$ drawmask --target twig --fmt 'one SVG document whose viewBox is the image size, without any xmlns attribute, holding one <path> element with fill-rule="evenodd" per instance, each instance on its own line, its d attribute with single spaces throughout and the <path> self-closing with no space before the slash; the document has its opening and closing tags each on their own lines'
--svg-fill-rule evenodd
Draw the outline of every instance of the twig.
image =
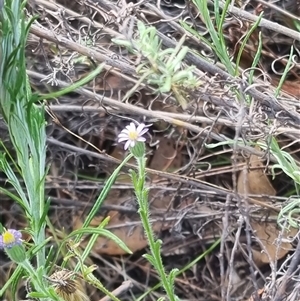
<svg viewBox="0 0 300 301">
<path fill-rule="evenodd" d="M 256 88 L 252 87 L 247 83 L 238 78 L 235 78 L 216 66 L 212 64 L 191 52 L 187 52 L 186 59 L 190 65 L 194 65 L 203 72 L 207 72 L 213 75 L 219 75 L 223 80 L 228 81 L 233 81 L 242 86 L 244 91 L 252 97 L 258 101 L 263 105 L 269 108 L 274 110 L 274 112 L 280 112 L 285 114 L 284 118 L 285 117 L 289 117 L 293 120 L 293 124 L 296 128 L 300 128 L 300 114 L 290 108 L 288 109 L 278 102 L 278 100 L 273 96 L 269 96 L 263 93 L 258 91 Z M 158 35 L 162 40 L 165 47 L 171 48 L 176 46 L 175 42 L 158 31 Z"/>
<path fill-rule="evenodd" d="M 300 114 L 295 111 L 288 109 L 280 103 L 273 97 L 260 92 L 255 88 L 250 86 L 239 79 L 231 76 L 225 71 L 191 52 L 186 55 L 186 60 L 191 64 L 196 66 L 200 70 L 214 75 L 218 74 L 223 80 L 229 80 L 241 83 L 248 94 L 257 100 L 262 104 L 272 109 L 276 112 L 280 112 L 285 115 L 282 117 L 290 117 L 293 121 L 293 126 L 300 128 Z M 31 33 L 60 45 L 66 48 L 78 52 L 94 59 L 99 62 L 107 62 L 106 70 L 110 70 L 113 67 L 120 69 L 122 73 L 118 75 L 131 82 L 137 82 L 135 80 L 125 74 L 136 75 L 135 69 L 125 62 L 117 61 L 106 55 L 102 54 L 98 51 L 79 44 L 71 40 L 60 35 L 55 35 L 50 31 L 37 26 L 38 25 L 31 25 Z M 161 33 L 157 32 L 158 36 L 162 39 L 164 46 L 171 48 L 176 48 L 176 43 Z M 126 37 L 114 31 L 110 33 L 114 36 L 120 36 L 126 39 Z M 245 12 L 247 16 L 251 15 L 256 21 L 257 17 Z M 98 27 L 104 28 L 104 26 L 98 23 Z M 241 12 L 238 8 L 236 12 Z M 275 23 L 268 21 L 274 25 Z M 300 38 L 298 32 L 298 40 Z M 76 16 L 82 18 L 82 16 Z M 140 85 L 144 87 L 144 84 Z M 53 7 L 56 8 L 57 5 Z"/>
<path fill-rule="evenodd" d="M 166 116 L 183 121 L 201 123 L 210 124 L 214 123 L 227 126 L 234 127 L 238 124 L 237 123 L 224 118 L 218 118 L 202 116 L 196 116 L 185 113 L 179 114 L 181 113 L 176 113 L 160 111 L 156 111 L 158 115 L 157 116 L 162 119 Z M 65 105 L 67 104 L 53 105 L 52 104 L 48 106 L 53 112 L 84 112 L 88 113 L 89 112 L 93 113 L 98 112 L 108 112 L 120 113 L 125 111 L 123 110 L 118 110 L 111 108 L 107 108 L 97 107 L 89 105 L 81 106 L 83 105 Z M 288 127 L 278 127 L 273 131 L 274 135 L 286 134 L 294 134 L 298 136 L 291 137 L 296 140 L 299 135 L 299 130 Z M 243 128 L 249 128 L 249 125 L 246 120 L 241 126 Z"/>
<path fill-rule="evenodd" d="M 129 103 L 123 103 L 117 100 L 112 99 L 104 96 L 99 95 L 84 88 L 80 88 L 73 91 L 85 96 L 90 99 L 93 99 L 101 104 L 115 108 L 117 108 L 125 112 L 129 112 L 133 114 L 138 114 L 145 117 L 152 118 L 156 120 L 162 120 L 171 124 L 175 126 L 183 127 L 204 137 L 208 134 L 210 134 L 210 138 L 212 138 L 219 142 L 232 140 L 223 135 L 211 132 L 207 129 L 170 117 L 157 111 L 150 111 L 136 106 Z M 238 144 L 237 147 L 239 149 L 255 155 L 263 157 L 266 154 L 251 147 Z M 28 75 L 41 80 L 46 76 L 27 70 Z M 65 87 L 69 86 L 69 83 L 57 80 L 58 85 L 61 87 Z M 272 156 L 269 157 L 272 162 L 277 162 L 277 160 Z M 112 161 L 120 163 L 120 161 L 115 159 L 111 157 Z"/>
<path fill-rule="evenodd" d="M 99 62 L 106 62 L 107 64 L 106 69 L 109 70 L 113 67 L 120 69 L 122 73 L 129 74 L 135 74 L 135 69 L 126 63 L 115 60 L 110 57 L 106 55 L 101 53 L 95 49 L 82 45 L 71 40 L 61 35 L 55 34 L 54 36 L 53 32 L 33 24 L 30 29 L 30 32 L 38 37 L 46 39 L 53 42 L 66 48 L 80 53 L 94 59 Z M 113 54 L 115 53 L 110 53 Z"/>
<path fill-rule="evenodd" d="M 288 28 L 277 23 L 262 18 L 260 23 L 259 26 L 262 27 L 275 31 L 275 32 L 280 33 L 286 36 L 290 37 L 295 40 L 300 41 L 300 36 L 299 32 L 296 31 Z M 233 14 L 241 18 L 251 21 L 255 22 L 258 20 L 258 16 L 256 16 L 242 9 L 238 8 L 234 6 L 230 6 L 228 12 Z M 224 8 L 225 6 L 224 2 L 220 1 L 219 4 L 221 8 Z M 211 1 L 208 2 L 212 3 Z"/>
<path fill-rule="evenodd" d="M 285 293 L 286 295 L 286 288 L 288 283 L 291 279 L 292 275 L 296 269 L 300 262 L 300 240 L 298 240 L 298 243 L 296 249 L 294 253 L 288 269 L 280 285 L 277 290 L 275 297 L 273 301 L 282 301 L 284 298 Z"/>
<path fill-rule="evenodd" d="M 112 294 L 115 296 L 118 296 L 130 289 L 133 285 L 131 281 L 129 280 L 125 281 L 118 287 L 118 288 L 113 291 L 112 290 Z M 105 296 L 105 297 L 99 300 L 100 301 L 109 301 L 112 299 L 108 296 Z"/>
</svg>

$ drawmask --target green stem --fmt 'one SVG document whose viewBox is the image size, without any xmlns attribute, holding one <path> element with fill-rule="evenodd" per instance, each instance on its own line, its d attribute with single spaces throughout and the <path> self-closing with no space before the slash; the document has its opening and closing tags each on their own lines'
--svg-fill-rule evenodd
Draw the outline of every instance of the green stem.
<svg viewBox="0 0 300 301">
<path fill-rule="evenodd" d="M 186 271 L 190 269 L 194 266 L 201 260 L 205 258 L 205 256 L 209 254 L 220 244 L 221 240 L 220 238 L 214 242 L 207 250 L 197 257 L 187 265 L 180 270 L 176 272 L 176 277 L 181 275 L 182 274 Z M 155 291 L 161 287 L 161 282 L 159 282 L 159 283 L 152 287 L 143 294 L 136 299 L 135 301 L 141 301 L 146 299 L 147 295 L 153 291 Z"/>
<path fill-rule="evenodd" d="M 26 259 L 26 260 L 18 264 L 21 266 L 26 270 L 29 276 L 30 281 L 34 286 L 34 287 L 37 291 L 46 295 L 46 296 L 50 296 L 48 291 L 45 289 L 45 285 L 40 277 L 39 277 L 34 269 L 28 259 Z"/>
<path fill-rule="evenodd" d="M 176 301 L 172 283 L 171 285 L 168 280 L 159 251 L 160 241 L 155 241 L 155 235 L 151 226 L 149 218 L 149 204 L 147 195 L 145 187 L 145 174 L 146 176 L 145 170 L 146 166 L 145 165 L 146 161 L 144 156 L 136 158 L 138 163 L 138 175 L 139 179 L 135 186 L 135 190 L 140 209 L 139 210 L 140 217 L 142 222 L 145 233 L 146 234 L 150 249 L 151 252 L 156 264 L 155 268 L 156 268 L 162 282 L 162 284 L 168 296 L 171 301 Z"/>
</svg>

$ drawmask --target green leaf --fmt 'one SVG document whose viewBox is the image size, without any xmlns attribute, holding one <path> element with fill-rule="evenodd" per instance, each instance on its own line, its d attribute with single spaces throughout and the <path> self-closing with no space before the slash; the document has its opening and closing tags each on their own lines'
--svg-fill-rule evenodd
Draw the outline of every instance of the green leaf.
<svg viewBox="0 0 300 301">
<path fill-rule="evenodd" d="M 160 87 L 159 89 L 160 93 L 165 93 L 170 92 L 172 83 L 172 77 L 169 75 L 165 77 L 163 83 Z"/>
<path fill-rule="evenodd" d="M 157 266 L 155 258 L 153 256 L 149 254 L 144 254 L 143 257 L 149 261 L 153 267 L 156 267 Z"/>
<path fill-rule="evenodd" d="M 44 210 L 44 212 L 42 214 L 38 227 L 40 230 L 43 226 L 43 224 L 44 224 L 47 217 L 48 212 L 50 207 L 51 201 L 49 197 L 45 203 Z M 40 200 L 43 201 L 45 200 Z"/>
<path fill-rule="evenodd" d="M 16 273 L 12 279 L 11 286 L 11 292 L 18 292 L 19 287 L 19 283 L 20 283 L 22 276 L 22 271 L 23 273 L 22 269 L 19 273 Z M 16 300 L 16 294 L 12 294 L 13 298 L 13 300 Z"/>
<path fill-rule="evenodd" d="M 179 271 L 179 269 L 175 268 L 177 269 L 172 269 L 169 274 L 168 276 L 168 280 L 170 284 L 170 285 L 174 286 L 175 280 Z"/>
<path fill-rule="evenodd" d="M 119 173 L 123 167 L 132 157 L 130 153 L 123 161 L 114 171 L 107 181 L 104 188 L 102 190 L 93 207 L 86 218 L 83 224 L 83 227 L 87 227 L 90 224 L 92 220 L 99 210 L 106 197 L 109 192 L 111 187 L 113 184 Z M 79 242 L 80 238 L 80 235 L 76 240 L 75 242 Z"/>
<path fill-rule="evenodd" d="M 260 23 L 263 16 L 263 12 L 261 12 L 261 13 L 258 17 L 257 21 L 251 26 L 250 30 L 248 30 L 246 35 L 240 47 L 239 46 L 239 50 L 236 61 L 235 75 L 237 76 L 238 74 L 238 69 L 240 65 L 240 60 L 242 56 L 243 52 L 244 54 L 245 47 L 249 39 L 252 34 L 258 27 Z M 257 52 L 256 55 L 258 54 Z"/>
<path fill-rule="evenodd" d="M 133 170 L 130 170 L 130 174 L 133 185 L 133 186 L 138 187 L 138 177 L 137 173 Z"/>
<path fill-rule="evenodd" d="M 4 284 L 2 288 L 0 290 L 0 297 L 2 297 L 6 291 L 12 284 L 16 279 L 20 279 L 23 273 L 24 273 L 24 269 L 19 265 L 18 265 L 12 274 L 9 278 Z"/>
<path fill-rule="evenodd" d="M 234 76 L 234 69 L 231 61 L 227 51 L 226 45 L 224 40 L 224 36 L 222 31 L 216 31 L 214 26 L 212 22 L 212 19 L 210 15 L 210 11 L 208 8 L 208 4 L 207 0 L 193 0 L 193 2 L 196 6 L 198 10 L 198 11 L 202 16 L 204 20 L 209 33 L 213 42 L 216 53 L 216 54 L 227 69 L 230 74 Z M 217 24 L 220 30 L 221 26 L 222 28 L 221 24 Z M 220 12 L 215 12 L 215 16 Z M 217 20 L 218 20 L 219 16 L 216 16 Z M 228 0 L 225 2 L 228 3 Z M 223 19 L 222 17 L 220 20 Z"/>
<path fill-rule="evenodd" d="M 112 42 L 117 45 L 122 46 L 127 48 L 129 52 L 133 53 L 135 52 L 132 44 L 130 41 L 116 38 L 111 39 Z"/>
<path fill-rule="evenodd" d="M 27 295 L 31 298 L 38 299 L 46 298 L 49 296 L 45 294 L 44 293 L 36 292 L 31 292 Z"/>
<path fill-rule="evenodd" d="M 29 203 L 21 185 L 17 177 L 7 161 L 4 154 L 0 153 L 0 170 L 1 170 L 6 174 L 8 179 L 7 182 L 8 182 L 13 185 L 13 186 L 18 193 L 20 197 L 19 199 L 17 196 L 13 198 L 12 194 L 7 191 L 8 190 L 0 189 L 4 192 L 6 192 L 6 194 L 11 196 L 16 202 L 17 200 L 19 204 L 28 214 L 30 211 Z"/>
<path fill-rule="evenodd" d="M 66 88 L 56 92 L 46 94 L 42 94 L 39 96 L 39 100 L 42 100 L 56 98 L 64 95 L 74 91 L 79 88 L 88 83 L 101 73 L 105 65 L 105 63 L 103 63 L 98 66 L 98 67 L 85 77 L 75 83 L 71 85 Z"/>
<path fill-rule="evenodd" d="M 126 252 L 129 254 L 132 254 L 132 251 L 127 247 L 123 241 L 114 234 L 111 232 L 105 229 L 101 229 L 89 227 L 84 228 L 78 229 L 69 234 L 64 240 L 64 243 L 72 237 L 81 234 L 96 234 L 100 236 L 103 236 L 112 240 L 121 248 Z"/>
<path fill-rule="evenodd" d="M 153 247 L 154 252 L 157 257 L 161 257 L 161 254 L 160 254 L 162 242 L 159 238 L 154 244 Z"/>
<path fill-rule="evenodd" d="M 178 54 L 173 61 L 171 66 L 173 71 L 174 72 L 178 71 L 180 68 L 183 60 L 188 52 L 189 48 L 186 46 L 182 46 L 182 47 Z"/>
</svg>

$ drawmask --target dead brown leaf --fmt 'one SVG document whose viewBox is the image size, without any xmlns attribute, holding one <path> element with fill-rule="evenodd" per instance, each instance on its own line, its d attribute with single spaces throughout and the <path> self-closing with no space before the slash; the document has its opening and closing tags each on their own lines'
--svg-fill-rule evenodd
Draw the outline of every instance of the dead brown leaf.
<svg viewBox="0 0 300 301">
<path fill-rule="evenodd" d="M 156 170 L 162 171 L 166 171 L 168 170 L 172 171 L 176 169 L 181 168 L 180 167 L 182 163 L 182 157 L 180 153 L 180 148 L 179 151 L 175 147 L 175 143 L 174 139 L 170 139 L 165 137 L 161 137 L 156 140 L 159 140 L 158 148 L 156 149 L 149 165 L 149 168 Z"/>
<path fill-rule="evenodd" d="M 282 236 L 282 239 L 286 239 L 288 235 L 289 236 L 293 236 L 297 234 L 297 229 L 292 228 L 288 231 L 285 231 L 282 235 L 280 230 L 276 228 L 276 224 L 269 222 L 260 222 L 252 221 L 251 223 L 252 229 L 255 231 L 255 235 L 258 237 L 265 248 L 267 253 L 252 249 L 253 259 L 257 266 L 261 266 L 270 262 L 270 260 L 274 261 L 282 258 L 292 249 L 292 245 L 290 243 L 286 242 L 279 241 L 280 236 Z"/>
<path fill-rule="evenodd" d="M 266 252 L 262 252 L 257 250 L 252 249 L 253 255 L 253 261 L 259 266 L 270 262 L 270 260 L 274 261 L 283 257 L 291 250 L 292 246 L 289 242 L 277 242 L 281 234 L 281 231 L 277 229 L 277 224 L 270 222 L 260 222 L 251 218 L 251 225 L 258 239 L 260 240 L 264 247 Z M 240 194 L 252 194 L 272 196 L 276 195 L 276 191 L 273 187 L 270 181 L 264 171 L 264 165 L 262 159 L 255 155 L 251 155 L 248 170 L 243 170 L 238 177 L 237 189 Z M 283 239 L 290 235 L 294 235 L 298 232 L 296 229 L 292 229 L 287 233 L 286 231 L 282 236 Z"/>
<path fill-rule="evenodd" d="M 144 234 L 144 231 L 137 213 L 121 214 L 120 212 L 111 210 L 104 216 L 100 215 L 94 218 L 89 226 L 96 227 L 102 222 L 105 217 L 109 216 L 110 220 L 106 228 L 123 241 L 126 245 L 133 253 L 146 247 L 147 245 L 147 240 Z M 162 192 L 160 193 L 156 190 L 152 190 L 149 195 L 151 200 L 151 211 L 158 212 L 160 214 L 150 215 L 153 220 L 152 224 L 152 228 L 155 233 L 158 233 L 163 230 L 170 229 L 176 221 L 175 219 L 171 221 L 163 221 L 162 216 L 169 217 L 173 215 L 166 212 L 173 195 L 171 194 L 167 195 Z M 126 254 L 124 250 L 123 250 L 113 241 L 104 237 L 99 237 L 97 240 L 93 249 L 97 254 L 122 255 Z M 120 205 L 131 195 L 118 197 L 118 191 L 112 190 L 104 204 L 109 204 Z M 82 228 L 83 221 L 77 216 L 74 216 L 73 221 L 74 228 L 77 229 Z M 189 205 L 187 201 L 182 203 L 182 207 Z"/>
<path fill-rule="evenodd" d="M 273 196 L 276 194 L 276 190 L 273 187 L 264 171 L 264 165 L 262 161 L 259 157 L 255 155 L 251 155 L 249 162 L 249 170 L 243 170 L 240 174 L 238 178 L 237 189 L 239 193 L 244 194 L 261 194 Z"/>
<path fill-rule="evenodd" d="M 111 219 L 107 227 L 111 232 L 123 241 L 126 245 L 133 253 L 146 247 L 147 246 L 147 242 L 142 225 L 139 222 L 137 218 L 133 219 L 133 218 L 129 216 L 124 217 L 121 220 L 118 212 L 109 212 L 108 215 Z M 99 254 L 122 255 L 127 253 L 123 250 L 113 241 L 104 237 L 99 237 L 95 245 L 94 251 Z M 162 222 L 157 221 L 151 224 L 154 232 L 158 232 L 162 227 Z M 98 217 L 93 220 L 91 226 L 97 227 L 104 217 Z"/>
</svg>

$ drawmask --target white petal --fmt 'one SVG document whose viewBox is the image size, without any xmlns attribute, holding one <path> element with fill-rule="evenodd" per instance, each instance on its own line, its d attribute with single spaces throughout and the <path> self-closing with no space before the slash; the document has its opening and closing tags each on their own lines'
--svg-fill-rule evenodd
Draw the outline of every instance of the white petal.
<svg viewBox="0 0 300 301">
<path fill-rule="evenodd" d="M 122 137 L 118 139 L 118 143 L 125 141 L 129 140 L 128 139 L 128 137 Z"/>
<path fill-rule="evenodd" d="M 119 133 L 122 134 L 128 134 L 130 132 L 128 131 L 130 130 L 124 129 Z"/>
<path fill-rule="evenodd" d="M 138 137 L 136 141 L 143 142 L 147 141 L 146 140 L 144 137 Z"/>
<path fill-rule="evenodd" d="M 135 142 L 135 140 L 131 140 L 130 143 L 130 147 L 134 147 L 135 145 L 136 140 Z"/>
<path fill-rule="evenodd" d="M 128 134 L 124 133 L 121 133 L 117 136 L 120 138 L 127 137 L 128 139 Z"/>
<path fill-rule="evenodd" d="M 125 144 L 124 146 L 124 150 L 127 150 L 131 142 L 129 139 Z"/>
<path fill-rule="evenodd" d="M 145 128 L 138 134 L 141 136 L 145 134 L 147 131 L 148 133 L 149 128 Z"/>
<path fill-rule="evenodd" d="M 127 131 L 136 131 L 136 127 L 134 123 L 132 121 L 130 124 L 126 126 Z"/>
<path fill-rule="evenodd" d="M 142 124 L 139 124 L 136 130 L 139 134 L 145 127 L 145 124 L 141 123 Z"/>
</svg>

